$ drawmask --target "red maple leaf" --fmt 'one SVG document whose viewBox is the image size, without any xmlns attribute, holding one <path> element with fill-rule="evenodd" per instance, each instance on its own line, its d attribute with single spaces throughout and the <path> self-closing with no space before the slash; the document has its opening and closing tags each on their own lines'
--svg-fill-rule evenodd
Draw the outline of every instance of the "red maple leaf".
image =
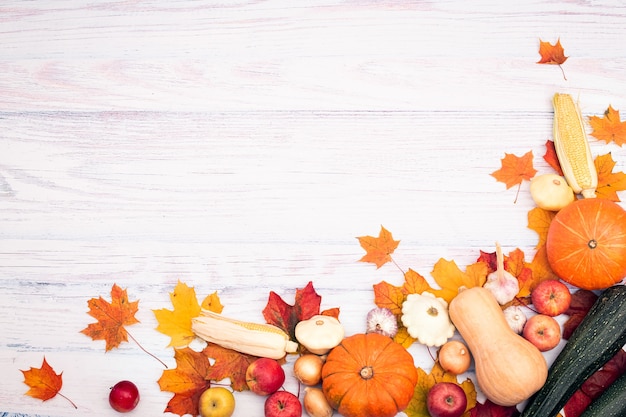
<svg viewBox="0 0 626 417">
<path fill-rule="evenodd" d="M 266 306 L 263 310 L 263 315 L 267 323 L 277 326 L 286 332 L 292 340 L 295 340 L 295 326 L 299 321 L 306 320 L 320 313 L 321 296 L 318 295 L 313 287 L 312 282 L 309 282 L 304 289 L 296 289 L 295 301 L 293 305 L 286 303 L 278 294 L 273 291 L 270 292 L 268 301 Z"/>
</svg>

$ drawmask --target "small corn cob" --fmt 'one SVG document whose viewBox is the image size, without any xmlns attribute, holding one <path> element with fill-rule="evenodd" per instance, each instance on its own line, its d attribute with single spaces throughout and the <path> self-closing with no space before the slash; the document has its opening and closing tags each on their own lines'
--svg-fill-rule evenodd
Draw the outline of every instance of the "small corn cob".
<svg viewBox="0 0 626 417">
<path fill-rule="evenodd" d="M 580 110 L 569 94 L 556 93 L 553 98 L 554 114 L 553 134 L 556 153 L 566 180 L 575 193 L 582 194 L 584 198 L 596 197 L 595 193 L 598 183 L 598 177 L 591 152 Z"/>
<path fill-rule="evenodd" d="M 289 336 L 281 329 L 273 325 L 253 323 L 235 320 L 207 310 L 202 310 L 200 316 L 192 318 L 192 331 L 201 338 L 209 342 L 231 349 L 254 356 L 280 359 L 288 353 L 297 352 L 298 344 L 289 340 Z"/>
</svg>

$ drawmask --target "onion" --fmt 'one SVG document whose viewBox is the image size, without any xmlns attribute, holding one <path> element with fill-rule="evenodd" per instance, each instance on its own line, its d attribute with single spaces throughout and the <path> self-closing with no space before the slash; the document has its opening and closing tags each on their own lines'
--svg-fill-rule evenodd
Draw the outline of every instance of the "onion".
<svg viewBox="0 0 626 417">
<path fill-rule="evenodd" d="M 297 379 L 304 385 L 310 386 L 318 384 L 321 380 L 321 373 L 323 362 L 322 358 L 320 356 L 313 354 L 304 354 L 297 359 L 294 364 L 294 373 Z"/>
<path fill-rule="evenodd" d="M 452 340 L 445 343 L 439 350 L 438 355 L 439 362 L 442 368 L 447 372 L 457 375 L 465 372 L 469 369 L 471 361 L 471 356 L 468 348 L 463 342 L 456 340 Z"/>
<path fill-rule="evenodd" d="M 329 417 L 333 415 L 333 410 L 326 398 L 322 390 L 318 388 L 306 387 L 303 402 L 304 408 L 307 413 L 310 417 Z"/>
</svg>

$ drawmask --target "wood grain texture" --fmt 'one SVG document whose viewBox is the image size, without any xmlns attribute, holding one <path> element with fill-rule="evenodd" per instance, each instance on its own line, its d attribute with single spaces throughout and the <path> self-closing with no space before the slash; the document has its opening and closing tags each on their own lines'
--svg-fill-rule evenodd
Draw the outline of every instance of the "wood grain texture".
<svg viewBox="0 0 626 417">
<path fill-rule="evenodd" d="M 425 1 L 100 1 L 6 1 L 0 5 L 0 289 L 4 302 L 0 304 L 0 412 L 48 416 L 117 415 L 107 404 L 108 388 L 120 379 L 131 379 L 140 386 L 142 401 L 134 415 L 160 416 L 172 394 L 160 391 L 156 382 L 164 369 L 130 342 L 105 354 L 103 345 L 78 332 L 93 320 L 86 314 L 88 298 L 108 295 L 114 281 L 140 302 L 139 323 L 128 329 L 143 345 L 173 367 L 168 338 L 157 331 L 152 309 L 169 308 L 169 293 L 180 279 L 202 296 L 217 290 L 229 316 L 258 322 L 271 289 L 291 301 L 294 291 L 312 280 L 325 308 L 339 306 L 347 334 L 364 331 L 364 316 L 373 305 L 372 285 L 383 280 L 400 284 L 403 274 L 393 266 L 376 267 L 358 262 L 363 253 L 355 236 L 376 235 L 382 224 L 402 242 L 394 257 L 399 266 L 428 276 L 438 258 L 453 259 L 463 268 L 499 240 L 505 252 L 518 247 L 532 257 L 537 238 L 527 227 L 526 213 L 533 207 L 526 182 L 518 195 L 490 176 L 506 152 L 521 155 L 532 149 L 539 172 L 551 171 L 541 157 L 552 130 L 551 96 L 556 90 L 578 95 L 584 115 L 599 115 L 609 106 L 626 110 L 626 56 L 620 46 L 626 35 L 626 8 L 617 1 L 529 1 L 517 6 L 499 2 Z M 40 365 L 43 355 L 64 378 L 63 392 L 80 406 L 76 411 L 59 397 L 43 403 L 26 396 L 21 370 Z M 563 67 L 567 81 L 556 66 L 537 65 L 539 38 L 552 42 L 560 37 L 569 58 Z M 237 394 L 236 417 L 261 415 L 263 400 L 249 393 Z M 612 152 L 619 171 L 626 169 L 623 149 L 592 140 L 593 154 Z M 411 347 L 418 366 L 429 368 L 433 361 L 424 346 Z M 291 377 L 284 388 L 298 390 Z"/>
</svg>

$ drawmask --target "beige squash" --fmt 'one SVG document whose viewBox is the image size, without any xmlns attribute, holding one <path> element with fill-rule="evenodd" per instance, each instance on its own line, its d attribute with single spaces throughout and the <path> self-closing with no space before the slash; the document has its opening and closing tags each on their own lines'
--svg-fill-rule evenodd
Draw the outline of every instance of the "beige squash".
<svg viewBox="0 0 626 417">
<path fill-rule="evenodd" d="M 479 388 L 490 401 L 503 406 L 513 406 L 529 398 L 542 387 L 546 380 L 548 368 L 544 357 L 536 347 L 513 331 L 509 326 L 499 305 L 490 291 L 481 286 L 463 290 L 453 299 L 449 306 L 449 316 L 468 346 L 475 363 L 476 377 Z"/>
</svg>

